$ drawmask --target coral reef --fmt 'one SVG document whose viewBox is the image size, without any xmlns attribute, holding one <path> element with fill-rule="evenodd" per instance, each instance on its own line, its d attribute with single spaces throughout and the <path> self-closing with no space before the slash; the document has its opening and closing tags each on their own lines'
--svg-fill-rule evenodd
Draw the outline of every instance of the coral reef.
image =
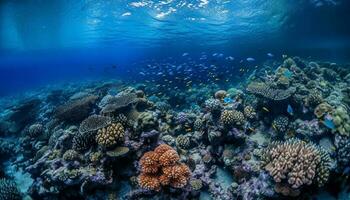
<svg viewBox="0 0 350 200">
<path fill-rule="evenodd" d="M 237 199 L 311 199 L 316 197 L 321 189 L 327 192 L 338 193 L 333 186 L 341 182 L 348 182 L 350 158 L 349 142 L 349 100 L 350 68 L 337 64 L 310 61 L 296 57 L 295 58 L 271 59 L 249 71 L 249 78 L 247 70 L 242 70 L 244 81 L 236 83 L 217 77 L 217 81 L 207 84 L 184 77 L 179 74 L 163 73 L 153 80 L 135 79 L 125 82 L 118 80 L 69 84 L 62 87 L 49 86 L 35 93 L 24 94 L 21 98 L 8 99 L 5 104 L 0 98 L 0 165 L 0 177 L 5 179 L 0 180 L 0 199 L 21 198 L 14 182 L 18 183 L 19 173 L 30 174 L 32 183 L 23 191 L 33 199 L 158 199 L 218 199 L 222 200 Z M 149 76 L 155 76 L 164 66 L 151 66 Z M 181 65 L 187 70 L 191 71 L 190 65 Z M 210 68 L 215 69 L 214 63 Z"/>
</svg>

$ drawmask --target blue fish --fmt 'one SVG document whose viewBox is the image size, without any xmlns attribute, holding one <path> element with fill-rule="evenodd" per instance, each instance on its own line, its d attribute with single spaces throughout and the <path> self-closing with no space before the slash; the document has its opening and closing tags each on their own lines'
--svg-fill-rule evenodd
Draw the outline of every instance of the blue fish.
<svg viewBox="0 0 350 200">
<path fill-rule="evenodd" d="M 225 97 L 223 101 L 225 102 L 223 103 L 232 103 L 233 102 L 232 98 L 228 97 Z"/>
<path fill-rule="evenodd" d="M 271 58 L 275 56 L 271 53 L 267 53 L 267 56 Z"/>
<path fill-rule="evenodd" d="M 254 62 L 255 60 L 256 59 L 250 57 L 246 59 L 248 62 Z"/>
<path fill-rule="evenodd" d="M 331 129 L 335 129 L 335 125 L 331 116 L 327 115 L 324 117 L 323 125 L 324 124 L 327 128 Z"/>
<path fill-rule="evenodd" d="M 284 71 L 283 75 L 287 78 L 291 78 L 293 74 L 290 70 L 289 71 L 288 69 Z"/>
<path fill-rule="evenodd" d="M 294 113 L 294 112 L 292 107 L 289 103 L 287 107 L 287 112 L 291 115 L 295 114 Z"/>
</svg>

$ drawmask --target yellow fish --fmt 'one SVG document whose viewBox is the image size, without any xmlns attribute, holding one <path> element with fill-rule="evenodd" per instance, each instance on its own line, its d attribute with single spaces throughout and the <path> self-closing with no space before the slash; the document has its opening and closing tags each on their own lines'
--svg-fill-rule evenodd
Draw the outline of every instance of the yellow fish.
<svg viewBox="0 0 350 200">
<path fill-rule="evenodd" d="M 267 112 L 270 112 L 269 109 L 268 109 L 265 107 L 262 108 L 262 109 Z"/>
</svg>

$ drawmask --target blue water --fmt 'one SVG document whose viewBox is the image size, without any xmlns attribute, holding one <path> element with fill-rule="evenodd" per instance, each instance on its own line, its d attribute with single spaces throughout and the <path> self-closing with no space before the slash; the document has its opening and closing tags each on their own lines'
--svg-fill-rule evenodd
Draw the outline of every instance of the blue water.
<svg viewBox="0 0 350 200">
<path fill-rule="evenodd" d="M 108 0 L 104 1 L 90 0 L 71 1 L 65 0 L 2 0 L 0 4 L 0 95 L 6 95 L 51 83 L 69 80 L 120 78 L 126 75 L 130 78 L 140 70 L 133 63 L 148 59 L 155 59 L 154 62 L 159 62 L 163 58 L 171 56 L 177 59 L 186 51 L 192 56 L 205 52 L 210 55 L 216 52 L 235 57 L 238 61 L 252 56 L 259 62 L 265 61 L 267 52 L 279 57 L 283 54 L 317 58 L 337 62 L 346 62 L 350 56 L 350 29 L 348 25 L 350 6 L 350 2 L 345 0 L 266 0 L 166 0 L 162 1 L 140 0 Z"/>
</svg>

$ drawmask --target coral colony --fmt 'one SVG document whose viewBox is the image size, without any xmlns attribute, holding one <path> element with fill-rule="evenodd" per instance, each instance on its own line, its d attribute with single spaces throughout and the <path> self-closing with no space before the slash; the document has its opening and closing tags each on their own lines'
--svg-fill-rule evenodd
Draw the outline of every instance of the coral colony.
<svg viewBox="0 0 350 200">
<path fill-rule="evenodd" d="M 179 89 L 159 96 L 155 95 L 164 92 L 158 87 L 137 83 L 124 85 L 117 81 L 105 82 L 89 82 L 58 89 L 47 86 L 40 95 L 29 94 L 24 98 L 15 100 L 2 109 L 0 129 L 0 151 L 2 167 L 0 171 L 0 200 L 13 200 L 25 198 L 42 199 L 159 199 L 216 199 L 220 200 L 239 199 L 279 199 L 283 198 L 310 199 L 316 196 L 320 190 L 334 191 L 333 184 L 346 184 L 350 170 L 350 118 L 349 114 L 350 96 L 350 67 L 330 63 L 312 62 L 296 58 L 287 58 L 281 63 L 258 67 L 249 78 L 238 85 L 225 88 L 202 85 L 194 86 L 191 91 Z M 30 176 L 30 184 L 25 189 L 20 183 L 24 175 Z M 15 176 L 10 165 L 22 172 L 20 176 Z M 178 96 L 184 97 L 177 101 Z"/>
</svg>

